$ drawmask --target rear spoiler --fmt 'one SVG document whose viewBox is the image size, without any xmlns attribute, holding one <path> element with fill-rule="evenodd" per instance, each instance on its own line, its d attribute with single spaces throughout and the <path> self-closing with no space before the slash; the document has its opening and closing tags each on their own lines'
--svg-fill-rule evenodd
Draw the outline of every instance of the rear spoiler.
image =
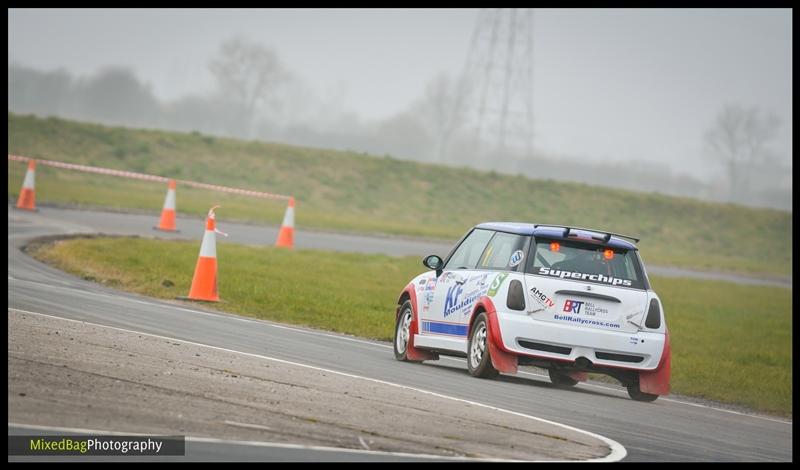
<svg viewBox="0 0 800 470">
<path fill-rule="evenodd" d="M 542 227 L 547 227 L 560 228 L 564 229 L 563 237 L 566 239 L 572 230 L 579 230 L 603 234 L 602 241 L 606 243 L 610 240 L 611 236 L 615 236 L 627 239 L 632 240 L 636 243 L 640 242 L 640 238 L 635 237 L 616 233 L 593 229 L 584 228 L 580 227 L 573 227 L 557 225 L 539 224 L 535 224 L 533 228 Z"/>
</svg>

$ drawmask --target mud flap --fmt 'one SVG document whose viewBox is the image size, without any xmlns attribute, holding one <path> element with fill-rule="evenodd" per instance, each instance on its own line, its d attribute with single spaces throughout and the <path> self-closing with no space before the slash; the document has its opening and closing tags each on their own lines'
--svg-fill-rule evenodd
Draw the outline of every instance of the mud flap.
<svg viewBox="0 0 800 470">
<path fill-rule="evenodd" d="M 652 371 L 639 372 L 639 388 L 641 392 L 649 394 L 660 395 L 665 395 L 669 394 L 670 385 L 671 363 L 671 350 L 668 329 L 666 332 L 665 344 L 661 360 L 658 367 Z"/>
<path fill-rule="evenodd" d="M 418 332 L 418 323 L 416 297 L 413 284 L 409 284 L 404 291 L 408 293 L 412 306 L 412 321 L 409 330 L 409 341 L 407 347 L 406 356 L 408 360 L 412 361 L 439 360 L 439 355 L 436 353 L 414 347 L 414 337 Z M 398 306 L 398 316 L 400 306 Z"/>
<path fill-rule="evenodd" d="M 514 354 L 507 352 L 502 349 L 502 339 L 496 313 L 493 303 L 488 299 L 484 299 L 486 312 L 488 333 L 488 342 L 490 357 L 493 367 L 501 373 L 512 374 L 516 374 L 518 370 L 518 356 Z"/>
<path fill-rule="evenodd" d="M 493 367 L 501 373 L 516 374 L 518 370 L 518 359 L 516 355 L 510 354 L 503 351 L 498 348 L 490 336 L 489 345 L 489 352 Z"/>
<path fill-rule="evenodd" d="M 416 348 L 413 346 L 414 342 L 414 334 L 416 334 L 416 327 L 415 325 L 410 328 L 410 334 L 409 343 L 407 349 L 406 356 L 408 360 L 413 361 L 435 360 L 439 360 L 439 355 L 435 353 L 425 350 Z"/>
</svg>

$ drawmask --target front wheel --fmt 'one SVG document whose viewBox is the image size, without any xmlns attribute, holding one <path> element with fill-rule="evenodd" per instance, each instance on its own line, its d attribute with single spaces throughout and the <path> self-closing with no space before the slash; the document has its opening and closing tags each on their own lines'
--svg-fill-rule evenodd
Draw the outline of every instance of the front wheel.
<svg viewBox="0 0 800 470">
<path fill-rule="evenodd" d="M 413 318 L 412 303 L 408 300 L 402 304 L 397 320 L 394 339 L 394 354 L 396 359 L 401 361 L 416 362 L 420 361 L 410 361 L 407 356 L 409 344 L 411 339 L 411 326 Z"/>
<path fill-rule="evenodd" d="M 487 319 L 485 313 L 481 313 L 478 317 L 475 323 L 470 336 L 468 344 L 468 367 L 469 373 L 473 376 L 483 378 L 494 378 L 500 374 L 492 365 L 488 343 L 488 336 Z"/>
<path fill-rule="evenodd" d="M 645 393 L 640 390 L 638 383 L 635 384 L 629 385 L 628 384 L 627 389 L 628 393 L 631 399 L 635 401 L 650 402 L 654 401 L 660 396 L 658 395 Z"/>
</svg>

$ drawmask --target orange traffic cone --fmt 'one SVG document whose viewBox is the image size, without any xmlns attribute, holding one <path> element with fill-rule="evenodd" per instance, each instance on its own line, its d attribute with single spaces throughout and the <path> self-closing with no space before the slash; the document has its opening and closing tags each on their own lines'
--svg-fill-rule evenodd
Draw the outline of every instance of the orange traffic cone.
<svg viewBox="0 0 800 470">
<path fill-rule="evenodd" d="M 161 216 L 158 226 L 153 228 L 157 230 L 177 232 L 175 220 L 176 212 L 175 213 L 176 205 L 176 181 L 171 179 L 168 184 L 168 191 L 165 199 Z"/>
<path fill-rule="evenodd" d="M 36 210 L 35 201 L 35 175 L 36 161 L 32 159 L 28 161 L 28 167 L 20 193 L 16 207 L 19 209 L 34 211 Z"/>
<path fill-rule="evenodd" d="M 293 248 L 294 242 L 294 208 L 295 202 L 294 197 L 290 197 L 283 221 L 278 236 L 275 247 Z"/>
<path fill-rule="evenodd" d="M 216 233 L 218 232 L 226 236 L 228 236 L 216 229 L 215 217 L 214 210 L 221 206 L 213 206 L 209 212 L 206 221 L 206 227 L 189 294 L 187 299 L 214 302 L 219 301 L 217 285 Z"/>
</svg>

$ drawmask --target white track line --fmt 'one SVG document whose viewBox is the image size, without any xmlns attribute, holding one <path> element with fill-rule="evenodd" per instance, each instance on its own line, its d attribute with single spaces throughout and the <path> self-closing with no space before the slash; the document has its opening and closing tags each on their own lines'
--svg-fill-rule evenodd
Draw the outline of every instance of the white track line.
<svg viewBox="0 0 800 470">
<path fill-rule="evenodd" d="M 275 328 L 288 330 L 311 335 L 326 337 L 388 349 L 392 349 L 392 346 L 377 342 L 365 340 L 282 325 L 259 319 L 253 319 L 243 318 L 237 315 L 224 312 L 214 313 L 182 307 L 165 302 L 159 302 L 147 301 L 134 298 L 128 293 L 124 296 L 107 293 L 88 291 L 78 287 L 72 287 L 58 286 L 38 281 L 18 279 L 9 276 L 13 281 L 45 286 L 49 288 L 67 290 L 95 296 L 117 299 L 124 299 L 128 301 L 145 305 L 154 305 L 186 312 L 221 318 L 229 318 L 236 321 L 261 324 Z M 715 411 L 791 425 L 793 421 L 788 421 L 755 414 L 745 413 L 702 404 L 661 397 L 660 400 L 672 403 L 713 410 Z M 589 383 L 582 383 L 578 385 L 627 394 L 625 390 Z M 550 379 L 545 375 L 520 371 L 518 374 Z M 464 359 L 444 356 L 440 358 L 462 363 Z"/>
<path fill-rule="evenodd" d="M 223 348 L 176 338 L 103 325 L 84 321 L 69 319 L 37 312 L 26 311 L 21 309 L 9 308 L 14 311 L 77 323 L 88 324 L 93 326 L 174 341 L 257 358 L 314 370 L 336 374 L 342 376 L 381 384 L 454 401 L 484 408 L 556 426 L 592 437 L 605 443 L 610 449 L 610 453 L 604 457 L 584 460 L 588 462 L 597 462 L 620 461 L 627 455 L 626 449 L 619 443 L 604 436 L 564 424 L 525 414 L 481 403 L 454 397 L 395 383 L 334 370 L 309 365 L 262 355 Z"/>
</svg>

